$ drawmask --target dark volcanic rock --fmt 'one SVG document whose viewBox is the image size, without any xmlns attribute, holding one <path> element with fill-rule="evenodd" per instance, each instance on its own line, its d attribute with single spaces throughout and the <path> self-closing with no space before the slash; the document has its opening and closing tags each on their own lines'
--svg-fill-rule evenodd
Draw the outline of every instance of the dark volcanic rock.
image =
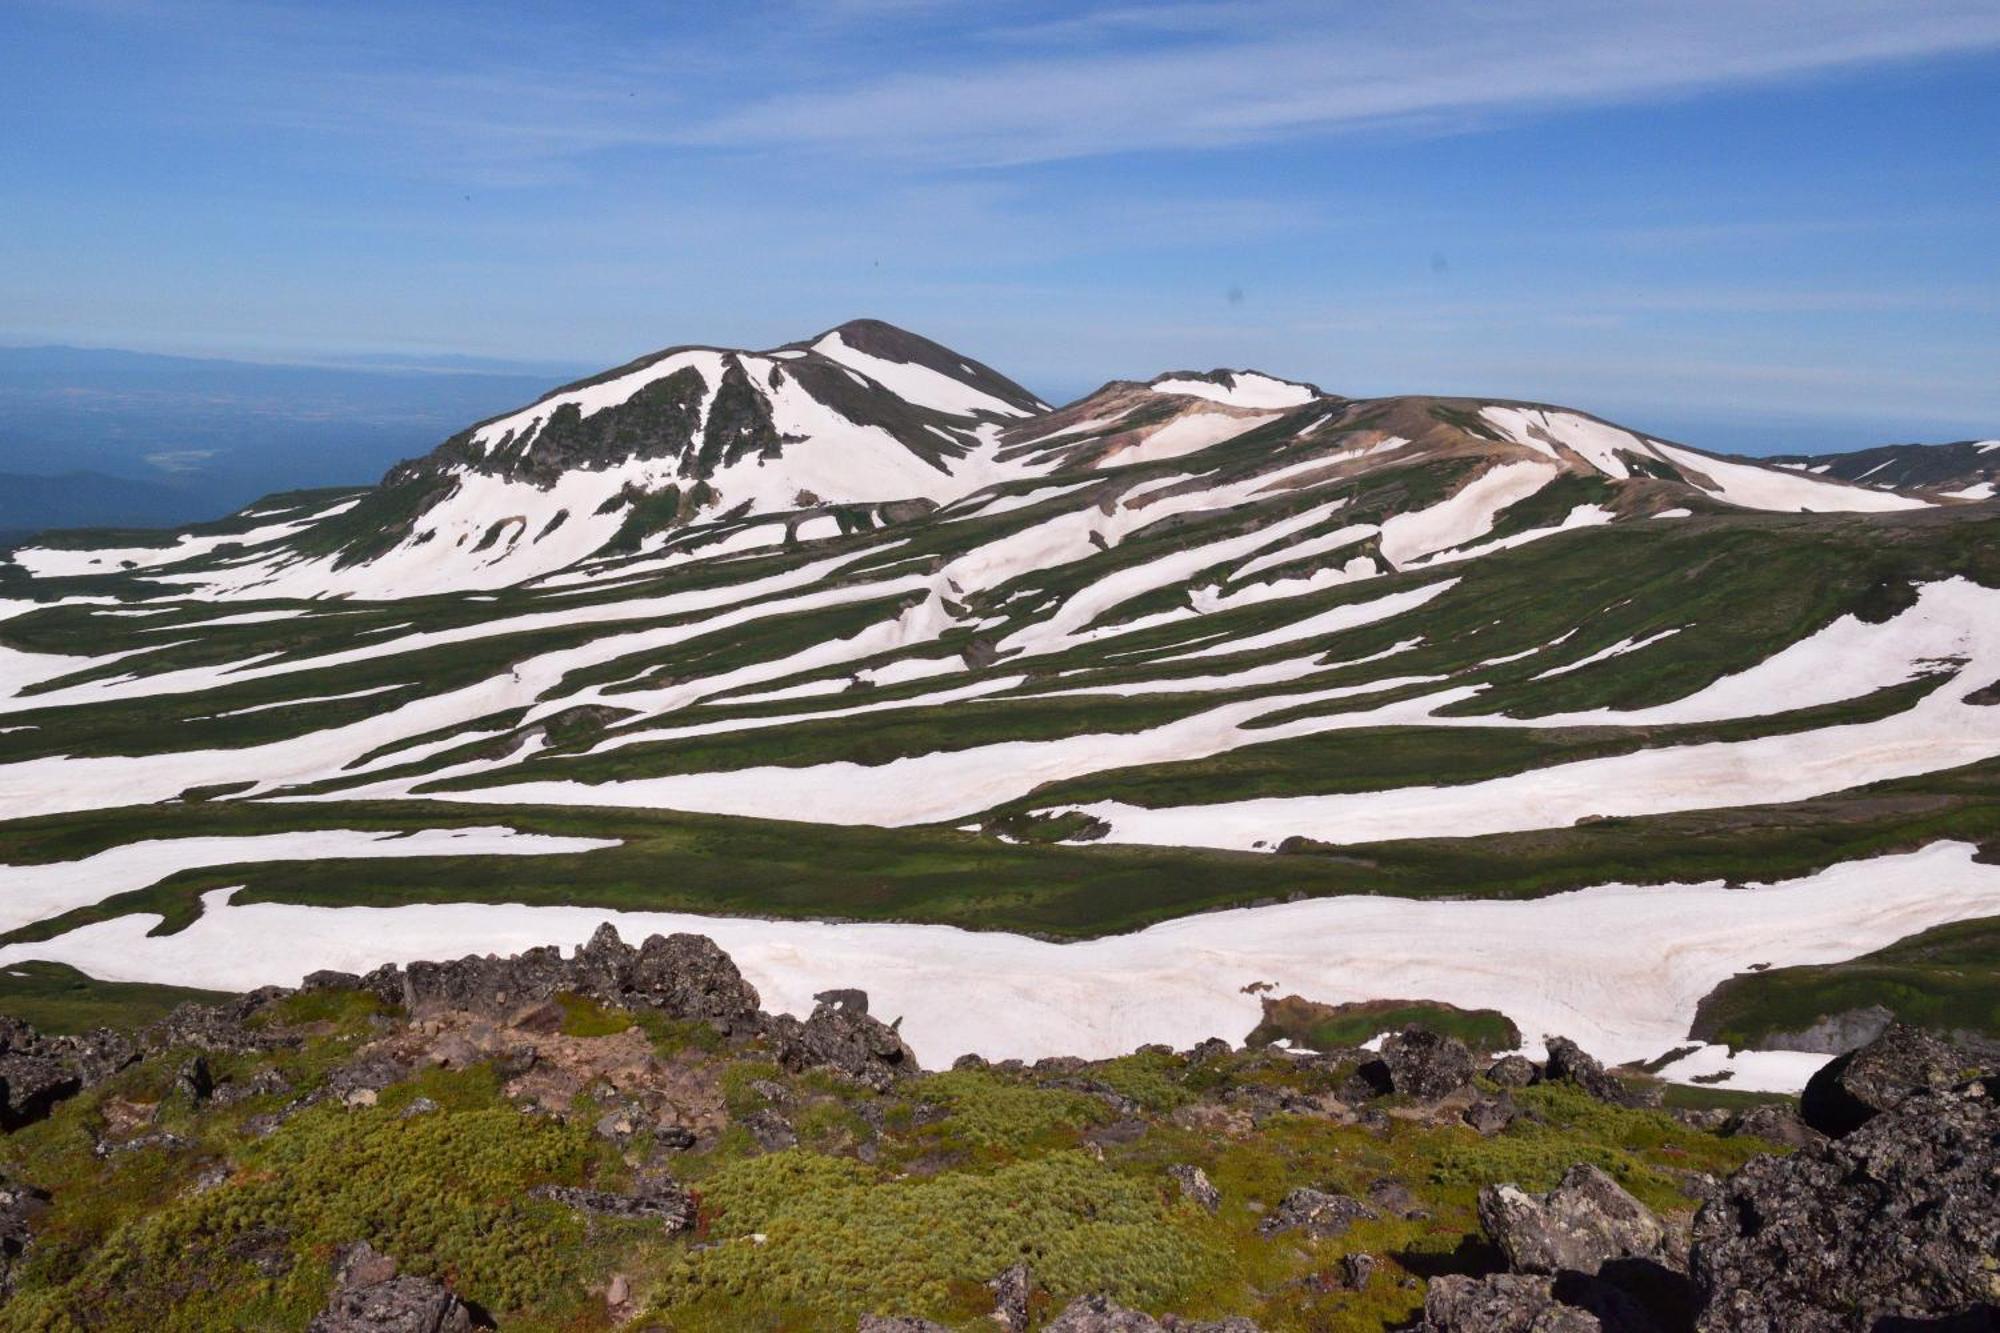
<svg viewBox="0 0 2000 1333">
<path fill-rule="evenodd" d="M 1614 1289 L 1587 1278 L 1556 1278 L 1545 1275 L 1501 1274 L 1478 1278 L 1452 1274 L 1433 1279 L 1426 1290 L 1423 1319 L 1416 1333 L 1650 1333 L 1654 1326 L 1643 1311 Z"/>
<path fill-rule="evenodd" d="M 1852 1132 L 1917 1091 L 1948 1088 L 1960 1082 L 1972 1061 L 1967 1053 L 1927 1031 L 1895 1023 L 1869 1044 L 1829 1062 L 1813 1075 L 1801 1097 L 1801 1113 L 1807 1125 L 1820 1132 L 1836 1137 Z"/>
<path fill-rule="evenodd" d="M 1398 1034 L 1390 1036 L 1381 1041 L 1379 1059 L 1364 1067 L 1363 1074 L 1383 1091 L 1408 1096 L 1420 1101 L 1437 1101 L 1470 1084 L 1476 1071 L 1470 1051 L 1462 1041 L 1419 1026 L 1413 1026 Z"/>
<path fill-rule="evenodd" d="M 1010 1333 L 1026 1333 L 1030 1320 L 1030 1303 L 1033 1286 L 1031 1271 L 1025 1263 L 1017 1263 L 986 1284 L 994 1295 L 995 1308 L 990 1317 Z"/>
<path fill-rule="evenodd" d="M 758 1145 L 766 1152 L 776 1152 L 797 1146 L 798 1140 L 796 1130 L 789 1120 L 776 1110 L 767 1107 L 754 1110 L 743 1117 L 741 1122 Z"/>
<path fill-rule="evenodd" d="M 1502 1087 L 1525 1087 L 1534 1084 L 1541 1076 L 1534 1063 L 1519 1054 L 1511 1054 L 1498 1059 L 1486 1072 L 1486 1078 Z"/>
<path fill-rule="evenodd" d="M 867 994 L 864 990 L 849 988 L 837 988 L 817 993 L 813 996 L 816 1003 L 849 1010 L 865 1016 L 869 1011 L 869 1002 Z"/>
<path fill-rule="evenodd" d="M 1211 1213 L 1215 1212 L 1220 1204 L 1220 1193 L 1199 1166 L 1179 1164 L 1168 1167 L 1168 1174 L 1176 1183 L 1183 1199 Z"/>
<path fill-rule="evenodd" d="M 1495 1134 L 1505 1130 L 1514 1120 L 1517 1114 L 1514 1104 L 1504 1093 L 1500 1098 L 1481 1098 L 1468 1105 L 1462 1115 L 1464 1122 L 1483 1136 Z"/>
<path fill-rule="evenodd" d="M 1797 1111 L 1787 1105 L 1773 1103 L 1757 1106 L 1730 1116 L 1722 1129 L 1730 1136 L 1751 1136 L 1795 1148 L 1805 1147 L 1820 1140 L 1823 1136 L 1806 1124 Z"/>
<path fill-rule="evenodd" d="M 1590 1164 L 1578 1164 L 1568 1169 L 1554 1190 L 1536 1197 L 1512 1185 L 1487 1186 L 1479 1193 L 1477 1207 L 1481 1223 L 1516 1271 L 1552 1275 L 1563 1271 L 1597 1275 L 1608 1262 L 1623 1259 L 1646 1259 L 1677 1267 L 1682 1257 L 1674 1232 L 1602 1170 Z"/>
<path fill-rule="evenodd" d="M 205 1057 L 199 1053 L 188 1059 L 177 1073 L 171 1095 L 184 1101 L 191 1106 L 199 1106 L 208 1102 L 215 1091 L 215 1082 Z"/>
<path fill-rule="evenodd" d="M 82 1035 L 45 1036 L 18 1019 L 0 1017 L 0 1131 L 11 1131 L 45 1117 L 59 1103 L 139 1060 L 146 1053 L 132 1039 L 104 1028 Z"/>
<path fill-rule="evenodd" d="M 473 1326 L 470 1310 L 436 1280 L 396 1275 L 395 1263 L 362 1242 L 350 1248 L 336 1269 L 337 1288 L 325 1309 L 309 1323 L 307 1333 L 469 1333 Z"/>
<path fill-rule="evenodd" d="M 1624 1106 L 1642 1106 L 1648 1100 L 1604 1069 L 1601 1063 L 1567 1038 L 1556 1036 L 1547 1039 L 1547 1059 L 1542 1070 L 1542 1081 L 1554 1083 L 1563 1082 L 1573 1084 L 1597 1100 Z"/>
<path fill-rule="evenodd" d="M 694 935 L 650 936 L 635 950 L 607 922 L 567 961 L 554 946 L 532 949 L 511 957 L 468 957 L 453 961 L 411 963 L 407 969 L 391 965 L 369 973 L 359 985 L 414 1013 L 455 1009 L 503 1021 L 558 994 L 573 993 L 619 1007 L 651 1009 L 676 1019 L 708 1019 L 729 1030 L 755 1028 L 760 1002 L 756 990 L 743 978 L 731 959 L 707 937 Z"/>
<path fill-rule="evenodd" d="M 1333 1237 L 1345 1232 L 1355 1221 L 1373 1219 L 1379 1216 L 1374 1209 L 1350 1196 L 1303 1187 L 1289 1191 L 1276 1210 L 1260 1224 L 1259 1231 L 1267 1235 L 1288 1231 L 1298 1231 L 1314 1238 Z"/>
<path fill-rule="evenodd" d="M 657 1219 L 669 1233 L 690 1229 L 694 1225 L 696 1209 L 691 1195 L 669 1177 L 657 1175 L 636 1180 L 632 1194 L 619 1194 L 600 1190 L 558 1185 L 539 1186 L 529 1192 L 534 1197 L 550 1200 L 578 1212 L 607 1217 Z"/>
<path fill-rule="evenodd" d="M 1043 1333 L 1261 1333 L 1256 1324 L 1246 1318 L 1231 1317 L 1216 1321 L 1193 1321 L 1170 1315 L 1157 1320 L 1140 1312 L 1129 1310 L 1101 1294 L 1076 1298 L 1052 1321 L 1044 1326 Z"/>
<path fill-rule="evenodd" d="M 2000 1319 L 2000 1109 L 1987 1085 L 1975 1081 L 1952 1090 L 1912 1092 L 1847 1136 L 1814 1144 L 1786 1157 L 1756 1157 L 1726 1183 L 1695 1219 L 1690 1269 L 1706 1303 L 1699 1326 L 1706 1333 L 1836 1333 L 1951 1326 L 1919 1322 L 1959 1318 L 1964 1328 L 1993 1327 Z"/>
<path fill-rule="evenodd" d="M 0 1298 L 11 1292 L 14 1282 L 14 1269 L 33 1241 L 35 1229 L 50 1203 L 50 1195 L 45 1191 L 0 1176 Z"/>
<path fill-rule="evenodd" d="M 782 1064 L 794 1070 L 826 1067 L 877 1091 L 888 1089 L 895 1081 L 918 1070 L 916 1059 L 894 1028 L 868 1015 L 865 998 L 858 1004 L 822 1001 L 804 1023 L 788 1015 L 775 1016 L 766 1021 L 766 1033 Z"/>
<path fill-rule="evenodd" d="M 1160 1333 L 1161 1324 L 1146 1314 L 1126 1309 L 1106 1296 L 1079 1296 L 1045 1327 L 1044 1333 Z"/>
</svg>

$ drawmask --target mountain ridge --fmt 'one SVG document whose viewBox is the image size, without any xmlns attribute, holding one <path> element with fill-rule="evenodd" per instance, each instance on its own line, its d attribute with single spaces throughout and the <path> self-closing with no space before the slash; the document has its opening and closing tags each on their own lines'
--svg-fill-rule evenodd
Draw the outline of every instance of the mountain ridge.
<svg viewBox="0 0 2000 1333">
<path fill-rule="evenodd" d="M 248 988 L 442 929 L 454 948 L 549 937 L 566 911 L 701 915 L 789 987 L 824 966 L 892 995 L 920 976 L 960 997 L 1012 995 L 1004 1048 L 1023 1057 L 1198 1037 L 1193 1025 L 1254 1024 L 1256 979 L 1329 1004 L 1391 998 L 1497 1011 L 1528 1035 L 1588 1014 L 1591 1049 L 1749 1088 L 1795 1088 L 1798 1052 L 1685 1047 L 1699 997 L 1751 967 L 1810 968 L 2000 911 L 2000 880 L 1978 856 L 1994 828 L 2000 569 L 1994 505 L 1899 494 L 1713 455 L 1559 406 L 1448 397 L 1347 398 L 1248 372 L 1171 372 L 1032 413 L 971 383 L 971 361 L 890 362 L 825 336 L 772 353 L 679 352 L 495 419 L 404 486 L 285 495 L 197 529 L 47 538 L 0 568 L 0 883 L 0 959 L 111 960 L 132 980 Z M 1140 1007 L 1065 1004 L 1089 958 L 1043 940 L 1101 940 L 1160 988 Z M 580 431 L 600 453 L 541 484 L 503 475 Z M 714 406 L 731 366 L 741 395 L 773 410 L 767 435 Z M 656 382 L 667 428 L 619 412 Z M 914 423 L 940 467 L 895 434 Z M 1409 939 L 1455 943 L 1412 959 Z"/>
<path fill-rule="evenodd" d="M 1557 475 L 1516 467 L 1515 490 L 1561 475 L 1599 477 L 1619 492 L 1651 489 L 1680 500 L 1642 510 L 1695 509 L 1715 500 L 1747 508 L 1849 510 L 1909 508 L 1928 502 L 1702 453 L 1556 405 L 1415 396 L 1355 400 L 1251 370 L 1169 371 L 1145 381 L 1118 380 L 1055 408 L 983 363 L 879 320 L 862 319 L 762 352 L 679 344 L 549 391 L 529 404 L 467 426 L 426 455 L 402 462 L 353 504 L 273 537 L 272 578 L 248 583 L 241 592 L 300 587 L 319 595 L 391 596 L 515 584 L 622 554 L 673 546 L 709 550 L 875 527 L 962 502 L 990 487 L 1091 475 L 1103 469 L 1201 456 L 1240 437 L 1289 456 L 1328 440 L 1494 463 L 1554 462 Z M 1629 505 L 1569 512 L 1576 523 L 1617 518 Z"/>
</svg>

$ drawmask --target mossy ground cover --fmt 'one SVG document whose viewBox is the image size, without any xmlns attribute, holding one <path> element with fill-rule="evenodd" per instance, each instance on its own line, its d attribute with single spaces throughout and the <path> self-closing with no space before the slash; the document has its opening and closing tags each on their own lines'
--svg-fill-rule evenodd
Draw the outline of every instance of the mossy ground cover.
<svg viewBox="0 0 2000 1333">
<path fill-rule="evenodd" d="M 612 1091 L 588 1089 L 563 1116 L 522 1110 L 491 1065 L 418 1073 L 384 1089 L 370 1106 L 328 1100 L 259 1126 L 405 1020 L 367 996 L 336 992 L 295 996 L 266 1015 L 273 1031 L 298 1034 L 298 1044 L 268 1053 L 209 1057 L 223 1083 L 270 1066 L 290 1082 L 289 1092 L 197 1108 L 171 1091 L 183 1053 L 165 1051 L 60 1107 L 51 1118 L 0 1140 L 0 1166 L 54 1195 L 0 1315 L 5 1330 L 301 1329 L 325 1300 L 338 1250 L 364 1238 L 410 1273 L 436 1277 L 507 1329 L 548 1332 L 606 1327 L 603 1286 L 619 1272 L 663 1328 L 849 1330 L 863 1313 L 919 1314 L 963 1330 L 987 1327 L 987 1278 L 1022 1260 L 1036 1274 L 1038 1320 L 1077 1294 L 1102 1291 L 1153 1313 L 1248 1314 L 1269 1330 L 1380 1330 L 1410 1316 L 1429 1277 L 1480 1262 L 1485 1249 L 1472 1204 L 1481 1185 L 1503 1181 L 1544 1189 L 1575 1161 L 1597 1162 L 1655 1209 L 1687 1211 L 1684 1171 L 1726 1172 L 1768 1144 L 1696 1132 L 1662 1113 L 1609 1107 L 1562 1086 L 1515 1091 L 1522 1118 L 1486 1139 L 1446 1115 L 1350 1124 L 1318 1115 L 1229 1111 L 1276 1094 L 1331 1095 L 1352 1067 L 1247 1051 L 1197 1060 L 1159 1050 L 1057 1070 L 965 1070 L 917 1076 L 880 1095 L 820 1073 L 786 1075 L 756 1048 L 655 1034 L 663 1059 L 719 1087 L 733 1116 L 776 1107 L 798 1128 L 799 1147 L 766 1153 L 735 1124 L 686 1152 L 613 1147 L 590 1131 Z M 540 1183 L 584 1184 L 616 1191 L 663 1165 L 696 1194 L 696 1229 L 671 1236 L 652 1223 L 589 1220 L 529 1194 Z M 1288 1190 L 1304 1185 L 1363 1196 L 1386 1180 L 1407 1189 L 1422 1213 L 1386 1209 L 1334 1240 L 1263 1234 L 1259 1226 Z M 1183 1198 L 1166 1168 L 1199 1165 L 1223 1195 L 1214 1215 Z M 1373 1253 L 1387 1269 L 1356 1294 L 1331 1281 L 1348 1251 Z M 129 1138 L 132 1111 L 150 1109 L 151 1127 L 176 1136 L 154 1146 L 100 1154 L 95 1145 Z M 609 1010 L 566 1002 L 566 1029 L 611 1040 Z"/>
</svg>

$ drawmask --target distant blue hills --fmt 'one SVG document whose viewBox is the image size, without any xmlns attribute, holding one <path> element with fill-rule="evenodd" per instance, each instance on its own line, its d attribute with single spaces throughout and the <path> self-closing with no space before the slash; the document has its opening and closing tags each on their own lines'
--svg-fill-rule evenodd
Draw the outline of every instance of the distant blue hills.
<svg viewBox="0 0 2000 1333">
<path fill-rule="evenodd" d="M 394 462 L 426 451 L 468 422 L 517 406 L 579 373 L 581 367 L 524 365 L 473 357 L 405 358 L 366 355 L 338 364 L 273 364 L 58 346 L 0 348 L 0 543 L 51 527 L 171 525 L 220 516 L 272 491 L 375 482 Z"/>
</svg>

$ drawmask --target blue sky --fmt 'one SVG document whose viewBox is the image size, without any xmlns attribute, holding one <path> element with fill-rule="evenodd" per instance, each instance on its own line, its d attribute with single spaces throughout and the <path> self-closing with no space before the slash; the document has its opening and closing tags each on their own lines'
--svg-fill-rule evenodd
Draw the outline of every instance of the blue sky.
<svg viewBox="0 0 2000 1333">
<path fill-rule="evenodd" d="M 763 3 L 296 4 L 241 0 L 0 0 L 0 339 L 272 358 L 453 353 L 596 366 L 677 341 L 770 346 L 860 314 L 887 318 L 955 345 L 1055 398 L 1169 368 L 1251 364 L 1353 395 L 1422 390 L 1553 399 L 1715 447 L 1827 447 L 2000 433 L 2000 0 L 1684 0 L 1674 3 L 1279 0 L 1136 4 L 827 0 Z"/>
</svg>

